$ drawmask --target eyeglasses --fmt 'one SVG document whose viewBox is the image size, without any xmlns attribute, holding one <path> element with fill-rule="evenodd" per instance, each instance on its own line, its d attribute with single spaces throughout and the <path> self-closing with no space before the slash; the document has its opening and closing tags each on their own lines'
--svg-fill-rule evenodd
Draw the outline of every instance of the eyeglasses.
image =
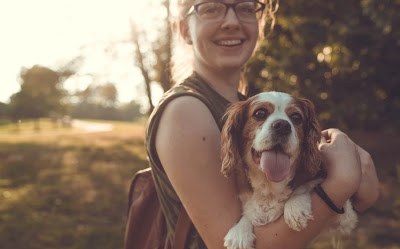
<svg viewBox="0 0 400 249">
<path fill-rule="evenodd" d="M 261 18 L 263 11 L 266 5 L 257 1 L 240 1 L 242 2 L 231 3 L 233 4 L 218 2 L 205 2 L 193 5 L 188 12 L 187 16 L 195 12 L 201 20 L 206 21 L 220 21 L 224 19 L 230 7 L 232 7 L 237 17 L 240 21 L 247 22 L 255 22 Z"/>
</svg>

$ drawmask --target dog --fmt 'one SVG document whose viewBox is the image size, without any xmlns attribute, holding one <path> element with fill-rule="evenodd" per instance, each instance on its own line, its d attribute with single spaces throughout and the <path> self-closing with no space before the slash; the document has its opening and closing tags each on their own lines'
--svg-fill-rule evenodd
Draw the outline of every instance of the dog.
<svg viewBox="0 0 400 249">
<path fill-rule="evenodd" d="M 254 96 L 245 101 L 234 103 L 229 107 L 225 116 L 226 121 L 221 134 L 221 146 L 222 174 L 227 177 L 235 175 L 243 211 L 240 221 L 230 229 L 224 239 L 224 246 L 230 249 L 249 249 L 254 248 L 256 238 L 253 232 L 253 226 L 260 226 L 274 221 L 283 215 L 286 223 L 293 230 L 300 231 L 306 227 L 309 219 L 313 219 L 311 208 L 311 193 L 315 186 L 323 181 L 323 168 L 318 147 L 321 137 L 321 131 L 313 105 L 309 100 L 295 97 L 282 92 L 265 92 Z M 338 216 L 338 220 L 332 226 L 332 230 L 348 235 L 355 226 L 358 219 L 349 201 L 344 206 L 345 214 Z"/>
</svg>

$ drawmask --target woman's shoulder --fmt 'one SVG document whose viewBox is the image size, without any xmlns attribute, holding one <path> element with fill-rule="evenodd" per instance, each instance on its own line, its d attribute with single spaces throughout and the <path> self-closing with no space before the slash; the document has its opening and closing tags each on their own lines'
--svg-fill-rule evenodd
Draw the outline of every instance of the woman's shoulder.
<svg viewBox="0 0 400 249">
<path fill-rule="evenodd" d="M 181 96 L 170 101 L 166 106 L 163 112 L 161 122 L 165 121 L 175 123 L 179 122 L 183 124 L 187 123 L 186 124 L 194 126 L 201 125 L 209 124 L 209 120 L 215 123 L 212 113 L 208 107 L 203 101 L 198 98 L 194 96 L 187 95 L 185 96 Z"/>
<path fill-rule="evenodd" d="M 215 107 L 215 104 L 212 98 L 202 90 L 201 84 L 194 84 L 199 83 L 197 79 L 195 83 L 196 78 L 192 76 L 180 84 L 176 85 L 164 93 L 161 99 L 150 116 L 149 122 L 155 121 L 156 122 L 160 121 L 161 117 L 170 116 L 173 118 L 181 118 L 185 117 L 189 119 L 195 113 L 197 117 L 201 116 L 205 117 L 209 116 L 214 117 L 214 120 L 219 122 L 219 114 Z"/>
<path fill-rule="evenodd" d="M 168 107 L 170 102 L 178 103 L 177 106 L 183 100 L 183 102 L 186 102 L 185 99 L 191 99 L 193 100 L 198 99 L 202 101 L 203 102 L 207 101 L 202 94 L 192 88 L 191 87 L 184 84 L 180 84 L 174 86 L 163 94 L 163 95 L 153 112 L 155 113 L 160 111 L 163 112 L 167 105 Z M 177 102 L 176 99 L 180 99 Z"/>
<path fill-rule="evenodd" d="M 219 128 L 213 115 L 209 107 L 200 99 L 193 95 L 180 95 L 182 96 L 172 98 L 158 106 L 156 108 L 153 112 L 148 121 L 146 132 L 146 137 L 149 145 L 151 141 L 155 141 L 160 135 L 160 132 L 163 133 L 177 134 L 183 132 L 183 128 L 194 135 L 199 132 L 200 133 L 216 134 L 219 133 Z"/>
</svg>

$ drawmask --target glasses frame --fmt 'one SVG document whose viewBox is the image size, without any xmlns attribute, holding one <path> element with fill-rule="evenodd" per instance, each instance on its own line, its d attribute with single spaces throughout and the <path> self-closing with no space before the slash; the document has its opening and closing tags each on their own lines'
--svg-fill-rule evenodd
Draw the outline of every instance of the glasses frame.
<svg viewBox="0 0 400 249">
<path fill-rule="evenodd" d="M 192 5 L 192 6 L 187 13 L 186 17 L 190 15 L 194 12 L 195 12 L 198 17 L 202 20 L 198 12 L 198 10 L 199 6 L 204 4 L 211 3 L 217 3 L 222 4 L 226 6 L 226 8 L 225 12 L 223 16 L 219 21 L 223 20 L 226 16 L 230 8 L 232 8 L 238 20 L 242 21 L 244 20 L 241 20 L 236 11 L 236 6 L 244 2 L 253 2 L 257 3 L 261 5 L 261 7 L 257 10 L 254 12 L 256 13 L 261 11 L 261 15 L 259 16 L 262 16 L 262 12 L 263 12 L 266 6 L 267 5 L 258 1 L 241 1 L 233 3 L 227 3 L 211 1 L 207 1 L 209 2 L 204 2 Z M 259 18 L 255 19 L 258 20 L 259 20 Z"/>
</svg>

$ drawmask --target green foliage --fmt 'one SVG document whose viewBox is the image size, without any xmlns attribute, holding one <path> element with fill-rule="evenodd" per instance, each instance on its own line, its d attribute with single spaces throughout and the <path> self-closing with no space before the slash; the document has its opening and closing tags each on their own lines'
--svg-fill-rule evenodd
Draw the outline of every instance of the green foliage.
<svg viewBox="0 0 400 249">
<path fill-rule="evenodd" d="M 113 83 L 109 83 L 104 85 L 89 85 L 85 90 L 77 92 L 74 95 L 77 103 L 71 105 L 71 115 L 73 118 L 90 119 L 116 120 L 125 121 L 135 121 L 144 116 L 140 111 L 140 105 L 134 101 L 117 107 L 117 100 L 118 92 Z"/>
<path fill-rule="evenodd" d="M 140 105 L 133 101 L 120 107 L 106 106 L 92 103 L 84 102 L 72 105 L 71 110 L 71 114 L 72 118 L 83 119 L 95 119 L 108 120 L 131 121 L 136 121 L 140 119 L 145 115 L 140 112 Z"/>
<path fill-rule="evenodd" d="M 119 120 L 124 121 L 137 121 L 141 119 L 145 116 L 140 110 L 141 106 L 136 102 L 134 101 L 130 101 L 132 102 L 123 105 L 118 108 L 118 109 L 120 116 Z"/>
<path fill-rule="evenodd" d="M 8 105 L 4 103 L 0 102 L 0 119 L 6 117 L 8 114 Z"/>
<path fill-rule="evenodd" d="M 114 107 L 116 104 L 118 95 L 118 91 L 113 83 L 106 83 L 108 84 L 100 85 L 89 85 L 85 90 L 76 92 L 74 95 L 78 100 L 78 102 L 83 103 L 89 103 L 98 105 L 106 107 Z"/>
<path fill-rule="evenodd" d="M 290 0 L 281 2 L 277 15 L 277 20 L 275 28 L 262 43 L 249 63 L 246 73 L 247 80 L 256 86 L 249 89 L 283 91 L 309 98 L 316 105 L 320 120 L 324 127 L 334 126 L 346 129 L 381 130 L 396 130 L 400 123 L 398 116 L 400 109 L 400 72 L 398 68 L 400 64 L 400 14 L 400 1 L 350 0 L 345 0 L 326 2 L 313 0 L 309 1 L 300 1 Z"/>
<path fill-rule="evenodd" d="M 21 89 L 19 92 L 11 96 L 11 100 L 9 106 L 10 114 L 14 119 L 29 118 L 35 118 L 46 117 L 53 113 L 62 114 L 66 113 L 66 106 L 63 101 L 63 99 L 67 93 L 62 87 L 62 83 L 65 78 L 64 73 L 55 71 L 41 66 L 36 65 L 29 69 L 21 69 L 21 81 L 22 79 Z"/>
</svg>

